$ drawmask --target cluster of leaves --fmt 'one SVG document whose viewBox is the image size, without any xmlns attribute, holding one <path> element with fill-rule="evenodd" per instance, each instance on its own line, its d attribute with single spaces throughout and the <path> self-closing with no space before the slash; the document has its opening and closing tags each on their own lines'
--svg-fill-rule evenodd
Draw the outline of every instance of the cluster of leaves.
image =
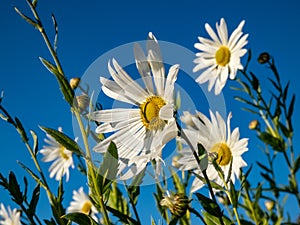
<svg viewBox="0 0 300 225">
<path fill-rule="evenodd" d="M 289 83 L 283 86 L 273 59 L 265 52 L 259 62 L 268 65 L 274 77 L 269 79 L 273 87 L 270 98 L 267 100 L 262 90 L 260 81 L 254 73 L 247 71 L 251 56 L 251 52 L 249 52 L 248 62 L 237 81 L 242 85 L 236 89 L 244 93 L 245 97 L 238 96 L 235 98 L 248 106 L 244 109 L 254 114 L 257 121 L 255 128 L 258 137 L 265 146 L 263 151 L 267 158 L 268 166 L 261 162 L 256 162 L 261 170 L 261 175 L 267 184 L 259 183 L 256 187 L 252 187 L 248 177 L 252 168 L 241 174 L 239 185 L 234 185 L 231 180 L 229 174 L 225 174 L 216 162 L 213 164 L 219 175 L 225 182 L 225 188 L 207 179 L 206 170 L 202 171 L 203 177 L 191 171 L 179 172 L 170 167 L 172 184 L 167 183 L 167 179 L 156 183 L 156 191 L 153 195 L 159 212 L 161 216 L 167 224 L 177 224 L 186 225 L 191 224 L 192 214 L 199 218 L 202 223 L 207 225 L 216 224 L 228 225 L 233 224 L 293 224 L 288 216 L 285 216 L 282 200 L 282 194 L 286 193 L 295 197 L 300 208 L 300 195 L 296 175 L 300 167 L 300 156 L 295 158 L 293 144 L 293 127 L 292 118 L 295 101 L 295 94 L 289 99 Z M 73 139 L 63 133 L 47 127 L 40 127 L 60 144 L 75 154 L 79 160 L 79 169 L 87 179 L 90 191 L 89 196 L 92 203 L 102 215 L 101 221 L 105 224 L 112 224 L 111 214 L 119 223 L 139 225 L 141 222 L 138 211 L 138 201 L 141 190 L 140 186 L 145 175 L 145 170 L 133 179 L 130 185 L 123 183 L 124 191 L 116 181 L 116 173 L 118 165 L 118 153 L 116 145 L 112 142 L 103 156 L 101 164 L 96 166 L 91 159 L 87 139 L 90 134 L 89 126 L 85 128 L 82 121 L 82 111 L 77 103 L 74 91 L 64 74 L 56 52 L 57 45 L 58 27 L 54 14 L 52 17 L 54 26 L 55 36 L 53 43 L 50 42 L 36 9 L 38 0 L 26 0 L 33 15 L 33 19 L 23 14 L 19 9 L 15 8 L 17 13 L 40 32 L 51 54 L 54 63 L 40 57 L 41 63 L 56 77 L 64 98 L 71 108 L 78 121 L 85 146 L 83 151 Z M 24 190 L 22 190 L 15 174 L 11 172 L 7 178 L 0 173 L 0 185 L 8 191 L 12 199 L 19 207 L 22 212 L 22 224 L 43 224 L 37 213 L 41 187 L 47 193 L 53 216 L 49 219 L 43 219 L 44 223 L 50 225 L 58 224 L 65 225 L 74 222 L 82 225 L 99 223 L 91 216 L 79 212 L 67 214 L 63 204 L 64 189 L 62 179 L 58 184 L 57 193 L 53 193 L 41 168 L 37 156 L 39 148 L 38 138 L 34 131 L 30 131 L 31 138 L 28 137 L 26 130 L 18 118 L 13 118 L 2 105 L 2 95 L 0 103 L 1 118 L 15 127 L 29 152 L 36 167 L 36 172 L 19 162 L 20 166 L 26 170 L 36 183 L 35 188 L 29 194 L 27 177 L 24 177 Z M 279 155 L 283 157 L 289 170 L 288 179 L 288 184 L 281 186 L 276 182 L 275 165 L 275 160 Z M 210 193 L 210 198 L 199 192 L 191 195 L 189 191 L 190 180 L 193 176 L 203 180 Z M 199 145 L 197 155 L 203 160 L 205 152 L 203 146 Z M 268 208 L 262 206 L 262 199 L 274 204 Z M 152 225 L 160 224 L 152 218 Z M 169 200 L 167 207 L 161 203 Z M 98 139 L 98 137 L 92 133 L 93 138 Z M 197 209 L 191 206 L 195 203 Z"/>
</svg>

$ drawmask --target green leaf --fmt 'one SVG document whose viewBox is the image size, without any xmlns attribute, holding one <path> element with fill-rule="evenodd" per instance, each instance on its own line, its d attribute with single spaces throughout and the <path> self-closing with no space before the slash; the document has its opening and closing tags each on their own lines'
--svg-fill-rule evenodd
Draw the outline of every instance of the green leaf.
<svg viewBox="0 0 300 225">
<path fill-rule="evenodd" d="M 46 187 L 42 181 L 38 176 L 39 175 L 37 175 L 30 169 L 22 163 L 19 161 L 17 163 L 30 174 L 33 179 L 44 188 L 46 189 Z"/>
<path fill-rule="evenodd" d="M 35 132 L 31 130 L 30 129 L 31 136 L 32 134 L 33 142 L 33 147 L 34 155 L 36 156 L 38 152 L 38 138 Z"/>
<path fill-rule="evenodd" d="M 29 140 L 27 136 L 26 132 L 22 124 L 18 118 L 16 116 L 15 118 L 16 128 L 18 132 L 22 138 L 23 142 L 25 142 L 25 143 Z"/>
<path fill-rule="evenodd" d="M 205 221 L 207 225 L 220 225 L 220 221 L 218 217 L 212 215 L 207 212 L 203 211 L 205 212 L 202 212 L 204 218 L 204 222 Z M 230 221 L 227 217 L 223 216 L 222 218 L 224 225 L 233 225 L 234 223 Z"/>
<path fill-rule="evenodd" d="M 212 187 L 213 188 L 218 190 L 222 190 L 222 191 L 224 190 L 223 187 L 213 181 L 210 181 L 210 183 Z M 194 175 L 204 183 L 206 184 L 207 183 L 205 179 L 205 178 L 194 172 L 192 172 Z"/>
<path fill-rule="evenodd" d="M 108 149 L 104 155 L 102 164 L 101 164 L 97 175 L 100 180 L 99 187 L 103 195 L 107 189 L 113 180 L 114 181 L 116 178 L 117 173 L 118 169 L 118 153 L 116 145 L 112 142 L 111 142 L 108 148 Z"/>
<path fill-rule="evenodd" d="M 284 152 L 286 148 L 285 143 L 284 141 L 266 132 L 263 132 L 259 134 L 259 138 L 265 143 L 271 146 L 274 150 L 282 152 L 283 150 Z"/>
<path fill-rule="evenodd" d="M 287 115 L 287 119 L 289 123 L 289 128 L 290 126 L 291 130 L 293 130 L 292 127 L 292 121 L 291 123 L 292 119 L 292 115 L 294 110 L 295 97 L 295 93 L 292 98 L 291 102 L 289 106 Z"/>
<path fill-rule="evenodd" d="M 20 187 L 16 178 L 15 174 L 12 172 L 10 172 L 9 177 L 9 181 L 8 185 L 9 185 L 8 189 L 13 198 L 12 200 L 16 202 L 17 204 L 21 205 L 23 201 L 23 195 L 20 189 Z"/>
<path fill-rule="evenodd" d="M 140 193 L 140 185 L 142 182 L 145 175 L 146 168 L 134 178 L 131 184 L 128 189 L 128 193 L 134 205 L 135 204 L 136 206 L 138 198 L 138 197 Z"/>
<path fill-rule="evenodd" d="M 171 222 L 170 220 L 169 225 L 176 225 L 179 219 L 178 217 L 172 217 Z"/>
<path fill-rule="evenodd" d="M 201 205 L 205 211 L 212 215 L 217 217 L 221 214 L 221 210 L 219 206 L 216 202 L 200 193 L 195 193 L 195 194 L 200 202 Z"/>
<path fill-rule="evenodd" d="M 294 169 L 293 170 L 294 174 L 296 174 L 300 167 L 300 156 L 299 154 L 294 163 Z"/>
<path fill-rule="evenodd" d="M 284 125 L 279 121 L 278 122 L 279 127 L 282 132 L 284 136 L 288 138 L 292 136 L 293 132 L 291 131 Z"/>
<path fill-rule="evenodd" d="M 28 23 L 36 28 L 40 28 L 39 27 L 38 23 L 33 20 L 27 16 L 22 13 L 17 7 L 14 7 L 14 10 Z"/>
<path fill-rule="evenodd" d="M 257 163 L 256 161 L 257 165 L 267 172 L 272 173 L 272 170 L 268 168 L 259 162 L 257 160 Z"/>
<path fill-rule="evenodd" d="M 111 190 L 109 193 L 108 204 L 109 206 L 126 215 L 129 215 L 129 209 L 127 201 L 123 196 L 122 193 L 118 187 L 116 182 L 113 182 Z"/>
<path fill-rule="evenodd" d="M 40 128 L 44 131 L 56 140 L 56 141 L 67 149 L 73 152 L 78 155 L 82 155 L 81 151 L 77 143 L 69 137 L 63 133 L 57 130 L 52 129 L 50 128 L 42 127 Z"/>
<path fill-rule="evenodd" d="M 121 222 L 128 224 L 130 222 L 132 224 L 136 225 L 140 225 L 137 221 L 129 216 L 122 213 L 115 209 L 108 206 L 106 206 L 106 209 L 110 212 L 115 216 L 120 219 Z"/>
<path fill-rule="evenodd" d="M 29 206 L 28 211 L 31 216 L 34 216 L 36 209 L 37 204 L 39 200 L 40 192 L 40 186 L 38 183 L 33 191 L 31 200 Z"/>
<path fill-rule="evenodd" d="M 172 180 L 177 193 L 180 193 L 185 194 L 185 189 L 179 177 L 175 171 L 173 170 L 171 170 L 172 176 Z"/>
<path fill-rule="evenodd" d="M 70 220 L 78 224 L 83 225 L 96 225 L 98 224 L 94 219 L 87 215 L 83 213 L 70 213 L 65 215 L 64 214 L 63 218 Z"/>
<path fill-rule="evenodd" d="M 233 208 L 237 208 L 238 202 L 238 198 L 239 192 L 235 190 L 235 188 L 233 183 L 230 179 L 230 189 L 231 203 L 233 207 Z"/>
<path fill-rule="evenodd" d="M 40 59 L 44 66 L 53 74 L 54 74 L 57 79 L 58 82 L 63 95 L 65 99 L 70 105 L 71 107 L 73 106 L 74 96 L 74 91 L 70 86 L 70 85 L 68 81 L 59 71 L 56 66 L 52 64 L 46 60 L 40 57 Z"/>
<path fill-rule="evenodd" d="M 282 99 L 283 97 L 283 102 L 285 102 L 287 98 L 288 91 L 290 83 L 290 82 L 289 80 L 285 88 L 284 89 Z"/>
<path fill-rule="evenodd" d="M 253 74 L 255 73 L 250 72 L 250 74 L 252 78 L 251 84 L 253 89 L 255 90 L 259 90 L 260 86 L 259 88 L 260 84 L 259 86 L 259 81 L 255 75 Z"/>
</svg>

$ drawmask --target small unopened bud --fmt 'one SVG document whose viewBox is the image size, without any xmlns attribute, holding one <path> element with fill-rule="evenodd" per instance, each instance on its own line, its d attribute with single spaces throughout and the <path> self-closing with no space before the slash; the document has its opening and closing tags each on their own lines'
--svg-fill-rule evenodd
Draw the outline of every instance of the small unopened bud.
<svg viewBox="0 0 300 225">
<path fill-rule="evenodd" d="M 171 214 L 179 218 L 186 214 L 187 209 L 188 211 L 190 201 L 184 194 L 180 193 L 177 194 L 169 196 L 164 196 L 160 203 L 160 205 L 169 208 Z"/>
<path fill-rule="evenodd" d="M 73 90 L 77 88 L 80 82 L 80 78 L 71 78 L 69 84 L 70 82 L 70 85 Z"/>
<path fill-rule="evenodd" d="M 77 104 L 77 105 L 80 111 L 81 112 L 85 111 L 87 107 L 88 107 L 90 103 L 90 99 L 88 95 L 84 94 L 78 96 L 76 96 Z"/>
<path fill-rule="evenodd" d="M 230 201 L 229 197 L 223 192 L 217 192 L 216 195 L 219 202 L 224 205 L 229 205 L 231 204 Z"/>
<path fill-rule="evenodd" d="M 270 60 L 270 56 L 269 53 L 265 52 L 264 52 L 260 54 L 258 58 L 259 59 L 257 59 L 260 64 L 264 64 L 268 62 Z"/>
<path fill-rule="evenodd" d="M 181 157 L 182 159 L 182 155 L 177 155 L 173 157 L 172 160 L 172 166 L 178 169 L 183 165 L 178 162 Z"/>
<path fill-rule="evenodd" d="M 274 207 L 275 203 L 274 205 L 274 201 L 265 201 L 265 206 L 268 211 L 271 211 Z"/>
<path fill-rule="evenodd" d="M 259 121 L 257 120 L 252 120 L 249 124 L 249 126 L 248 126 L 250 130 L 257 130 L 259 127 Z"/>
</svg>

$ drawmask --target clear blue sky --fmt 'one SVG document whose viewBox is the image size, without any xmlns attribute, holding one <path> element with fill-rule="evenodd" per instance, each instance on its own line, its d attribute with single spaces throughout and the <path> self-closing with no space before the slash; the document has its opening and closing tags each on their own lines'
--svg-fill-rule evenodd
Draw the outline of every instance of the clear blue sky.
<svg viewBox="0 0 300 225">
<path fill-rule="evenodd" d="M 300 25 L 300 3 L 294 0 L 282 1 L 277 0 L 273 1 L 240 1 L 236 0 L 222 1 L 100 1 L 93 0 L 89 1 L 70 0 L 64 1 L 54 0 L 50 1 L 40 0 L 38 8 L 49 36 L 53 37 L 51 14 L 55 14 L 59 27 L 58 52 L 65 72 L 68 78 L 82 76 L 93 61 L 106 52 L 116 47 L 126 43 L 145 39 L 149 31 L 153 32 L 158 39 L 178 44 L 195 52 L 194 44 L 197 40 L 197 36 L 207 36 L 203 25 L 207 22 L 214 27 L 216 22 L 223 16 L 227 22 L 229 31 L 233 30 L 241 20 L 247 20 L 243 31 L 250 34 L 248 48 L 252 49 L 254 59 L 262 51 L 268 51 L 275 57 L 283 82 L 291 81 L 291 91 L 300 94 L 297 88 L 300 45 L 298 43 L 300 39 L 299 29 Z M 3 103 L 12 115 L 18 116 L 27 130 L 32 129 L 40 135 L 40 146 L 43 145 L 44 134 L 39 130 L 38 125 L 56 128 L 61 125 L 65 132 L 72 136 L 72 118 L 67 104 L 63 101 L 55 79 L 40 63 L 39 56 L 50 60 L 50 56 L 38 32 L 20 18 L 13 10 L 14 5 L 27 14 L 31 16 L 25 0 L 3 0 L 0 5 L 0 90 L 4 90 L 5 96 Z M 0 143 L 2 155 L 0 159 L 0 172 L 7 176 L 10 170 L 15 170 L 20 181 L 24 175 L 28 176 L 17 164 L 17 159 L 33 168 L 29 155 L 15 130 L 0 120 Z M 233 112 L 232 127 L 240 126 L 241 137 L 250 137 L 249 150 L 243 157 L 249 165 L 258 160 L 257 155 L 261 154 L 254 134 L 248 130 L 248 123 L 252 120 L 252 115 L 240 110 L 241 104 L 233 100 L 233 96 L 239 94 L 229 89 L 230 81 L 223 91 L 225 99 L 227 110 Z M 296 98 L 296 106 L 294 114 L 296 155 L 298 155 L 299 119 L 300 107 Z M 142 189 L 143 204 L 154 202 L 152 195 L 152 186 Z M 268 71 L 257 65 L 253 59 L 250 68 L 261 76 L 266 76 Z M 145 224 L 149 223 L 150 218 L 140 201 L 139 207 Z M 76 189 L 85 184 L 78 181 L 82 178 L 73 178 L 71 174 L 70 185 Z M 7 196 L 6 191 L 0 190 L 0 202 L 12 205 Z M 293 216 L 298 215 L 292 203 L 285 207 Z M 65 193 L 66 207 L 71 197 L 71 191 Z M 281 176 L 282 182 L 287 182 L 287 177 Z M 253 177 L 259 177 L 258 172 L 253 172 Z M 45 164 L 43 168 L 46 172 L 49 165 Z M 198 108 L 206 113 L 207 109 Z M 253 185 L 259 181 L 254 179 Z"/>
</svg>

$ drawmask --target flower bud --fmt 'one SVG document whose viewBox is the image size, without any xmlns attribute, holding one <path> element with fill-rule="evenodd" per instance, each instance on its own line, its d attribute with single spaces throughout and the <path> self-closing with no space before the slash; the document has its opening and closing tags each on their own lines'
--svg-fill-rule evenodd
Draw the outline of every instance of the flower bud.
<svg viewBox="0 0 300 225">
<path fill-rule="evenodd" d="M 270 60 L 270 56 L 269 53 L 265 52 L 264 52 L 260 54 L 258 58 L 259 59 L 257 59 L 260 64 L 264 64 L 268 62 Z"/>
<path fill-rule="evenodd" d="M 178 162 L 181 157 L 182 159 L 182 155 L 177 155 L 173 157 L 172 160 L 172 166 L 178 169 L 183 165 Z"/>
<path fill-rule="evenodd" d="M 274 205 L 274 201 L 265 201 L 265 206 L 268 211 L 271 211 L 274 207 L 275 203 Z"/>
<path fill-rule="evenodd" d="M 259 121 L 257 120 L 252 120 L 249 124 L 249 126 L 248 126 L 250 130 L 257 130 L 259 127 Z"/>
<path fill-rule="evenodd" d="M 174 195 L 168 196 L 164 196 L 162 200 L 160 201 L 160 205 L 169 208 L 171 214 L 179 218 L 183 216 L 186 212 L 189 207 L 190 200 L 183 194 L 181 193 L 179 193 Z"/>
<path fill-rule="evenodd" d="M 70 79 L 70 83 L 69 81 L 71 87 L 73 90 L 77 88 L 80 82 L 80 78 L 74 78 Z"/>
<path fill-rule="evenodd" d="M 80 111 L 81 112 L 85 111 L 88 106 L 89 106 L 90 100 L 89 96 L 85 94 L 81 94 L 83 95 L 76 96 L 77 104 L 78 107 Z"/>
</svg>

